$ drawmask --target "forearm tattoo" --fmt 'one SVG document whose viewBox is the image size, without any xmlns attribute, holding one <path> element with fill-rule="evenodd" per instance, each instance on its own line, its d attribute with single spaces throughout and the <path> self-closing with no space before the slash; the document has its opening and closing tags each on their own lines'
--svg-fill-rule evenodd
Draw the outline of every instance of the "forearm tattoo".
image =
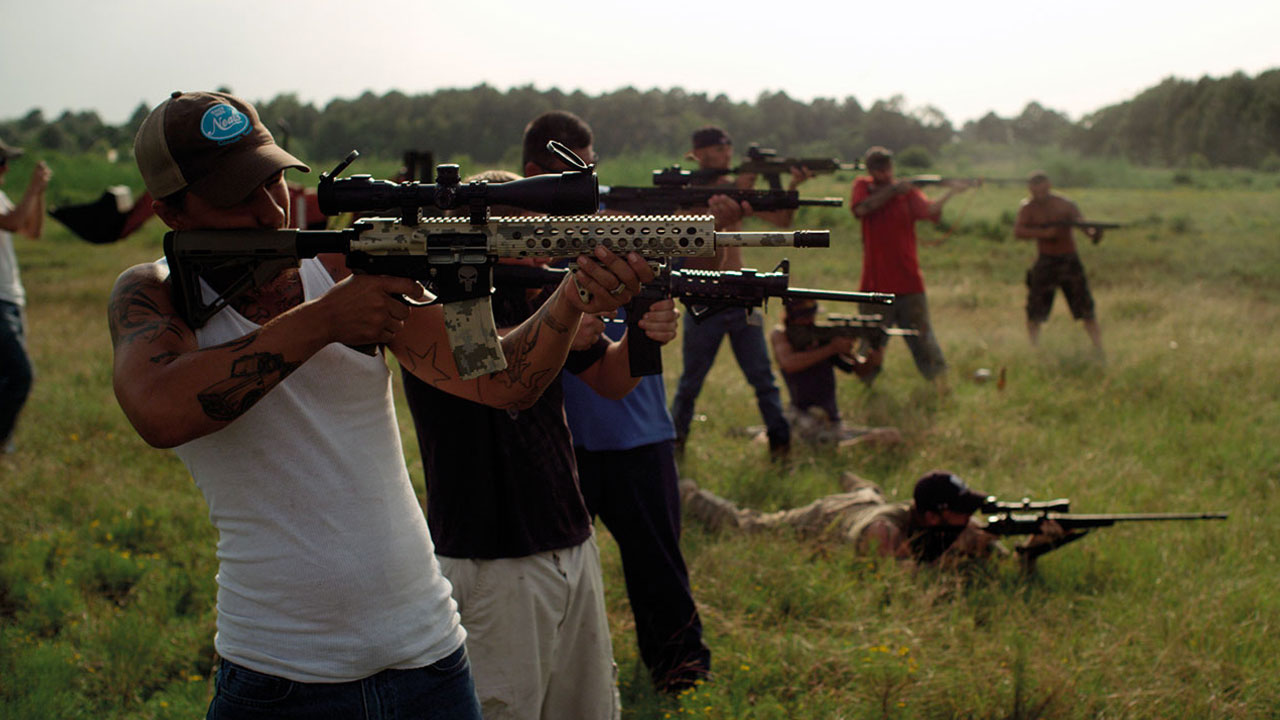
<svg viewBox="0 0 1280 720">
<path fill-rule="evenodd" d="M 507 368 L 499 374 L 508 387 L 522 387 L 528 389 L 544 387 L 549 377 L 559 371 L 560 366 L 535 368 L 532 357 L 542 335 L 544 326 L 557 335 L 567 335 L 571 333 L 572 328 L 556 319 L 550 311 L 551 302 L 547 302 L 538 308 L 530 322 L 523 324 L 503 338 L 502 344 L 507 361 Z"/>
<path fill-rule="evenodd" d="M 405 351 L 408 362 L 406 369 L 424 381 L 433 386 L 437 386 L 444 381 L 450 380 L 451 376 L 440 367 L 438 362 L 439 344 L 431 344 L 423 353 L 406 346 Z"/>
</svg>

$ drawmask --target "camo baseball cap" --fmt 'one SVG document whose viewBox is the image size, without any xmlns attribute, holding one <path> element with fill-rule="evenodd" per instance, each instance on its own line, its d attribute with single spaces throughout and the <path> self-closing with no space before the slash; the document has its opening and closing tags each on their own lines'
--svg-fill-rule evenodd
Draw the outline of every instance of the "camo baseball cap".
<svg viewBox="0 0 1280 720">
<path fill-rule="evenodd" d="M 980 508 L 987 498 L 987 494 L 977 492 L 969 488 L 962 479 L 955 474 L 943 471 L 933 471 L 918 479 L 913 494 L 916 509 L 922 512 L 946 510 L 968 514 Z"/>
<path fill-rule="evenodd" d="M 251 104 L 234 96 L 219 92 L 177 92 L 154 109 L 143 122 L 135 139 L 134 153 L 146 187 L 153 197 L 163 198 L 186 188 L 218 207 L 231 206 L 247 197 L 253 190 L 277 172 L 291 167 L 309 173 L 309 167 L 278 146 Z"/>
</svg>

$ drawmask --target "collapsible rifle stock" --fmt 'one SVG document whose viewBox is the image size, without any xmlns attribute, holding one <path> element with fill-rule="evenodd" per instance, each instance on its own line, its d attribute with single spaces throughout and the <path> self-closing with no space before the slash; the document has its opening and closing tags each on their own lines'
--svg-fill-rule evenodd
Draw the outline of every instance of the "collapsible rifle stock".
<svg viewBox="0 0 1280 720">
<path fill-rule="evenodd" d="M 754 211 L 767 211 L 793 209 L 803 206 L 841 207 L 842 199 L 833 197 L 815 198 L 801 198 L 797 191 L 786 191 L 779 188 L 766 190 L 742 189 L 727 185 L 705 185 L 699 183 L 712 182 L 716 179 L 702 171 L 685 171 L 676 166 L 653 172 L 653 187 L 606 186 L 601 188 L 601 203 L 604 208 L 639 214 L 664 214 L 706 207 L 711 196 L 723 194 L 738 202 L 749 202 Z"/>
<path fill-rule="evenodd" d="M 655 302 L 672 297 L 684 300 L 696 321 L 725 309 L 761 307 L 771 298 L 886 304 L 892 304 L 894 295 L 883 293 L 851 292 L 789 287 L 789 261 L 784 259 L 773 272 L 761 273 L 751 268 L 734 271 L 671 269 L 668 263 L 652 263 L 656 279 L 645 284 L 626 306 L 630 373 L 634 377 L 662 373 L 660 345 L 648 337 L 637 323 Z M 532 288 L 559 284 L 569 269 L 500 264 L 493 269 L 495 285 Z"/>
<path fill-rule="evenodd" d="M 493 185 L 483 183 L 459 184 L 457 166 L 439 165 L 436 184 L 378 182 L 364 175 L 336 181 L 335 176 L 355 157 L 351 156 L 332 173 L 322 176 L 319 191 L 320 208 L 328 215 L 400 207 L 401 218 L 361 218 L 348 229 L 327 231 L 275 230 L 176 231 L 166 234 L 164 244 L 176 307 L 191 327 L 198 328 L 240 294 L 265 283 L 282 270 L 320 253 L 343 253 L 352 272 L 407 277 L 420 282 L 436 296 L 429 304 L 441 304 L 459 377 L 471 378 L 503 369 L 506 363 L 494 325 L 490 301 L 493 269 L 498 258 L 571 258 L 590 253 L 598 244 L 620 254 L 635 252 L 649 259 L 714 256 L 719 247 L 828 247 L 828 231 L 715 233 L 713 216 L 653 216 L 487 217 L 490 204 L 510 205 L 548 213 L 588 213 L 597 206 L 597 180 L 590 168 Z M 467 211 L 467 217 L 422 218 L 420 208 L 426 206 Z M 200 279 L 217 278 L 223 290 L 210 301 L 205 301 Z"/>
<path fill-rule="evenodd" d="M 919 335 L 918 330 L 884 326 L 882 315 L 842 315 L 830 314 L 825 322 L 809 324 L 788 324 L 785 329 L 788 341 L 795 350 L 805 350 L 823 346 L 840 337 L 848 337 L 867 341 L 874 345 L 880 344 L 881 339 L 890 336 L 915 336 Z"/>
</svg>

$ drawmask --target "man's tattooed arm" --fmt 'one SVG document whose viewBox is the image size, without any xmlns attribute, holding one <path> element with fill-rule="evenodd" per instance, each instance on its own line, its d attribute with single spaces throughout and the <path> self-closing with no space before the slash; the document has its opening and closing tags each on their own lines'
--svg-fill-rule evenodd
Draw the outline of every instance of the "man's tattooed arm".
<svg viewBox="0 0 1280 720">
<path fill-rule="evenodd" d="M 191 340 L 190 330 L 178 322 L 176 316 L 164 313 L 160 308 L 156 294 L 164 291 L 164 286 L 145 280 L 133 278 L 122 280 L 114 289 L 109 303 L 108 316 L 112 345 L 116 347 L 136 341 L 153 342 L 166 338 L 178 341 Z"/>
<path fill-rule="evenodd" d="M 469 381 L 459 380 L 450 360 L 450 351 L 443 333 L 435 332 L 418 336 L 416 344 L 407 342 L 397 350 L 397 356 L 405 368 L 425 382 L 441 390 L 499 409 L 521 409 L 529 407 L 560 372 L 576 327 L 576 322 L 567 322 L 555 314 L 552 300 L 540 305 L 531 317 L 505 334 L 500 341 L 508 364 L 505 370 Z"/>
</svg>

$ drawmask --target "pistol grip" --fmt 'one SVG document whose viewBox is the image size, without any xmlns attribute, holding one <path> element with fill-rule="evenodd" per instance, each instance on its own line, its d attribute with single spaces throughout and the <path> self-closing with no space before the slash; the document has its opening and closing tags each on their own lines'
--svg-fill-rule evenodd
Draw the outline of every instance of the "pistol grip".
<svg viewBox="0 0 1280 720">
<path fill-rule="evenodd" d="M 631 377 L 640 377 L 662 373 L 661 345 L 648 336 L 638 323 L 643 316 L 657 300 L 656 298 L 635 297 L 626 306 L 626 320 L 628 340 L 628 357 Z"/>
</svg>

